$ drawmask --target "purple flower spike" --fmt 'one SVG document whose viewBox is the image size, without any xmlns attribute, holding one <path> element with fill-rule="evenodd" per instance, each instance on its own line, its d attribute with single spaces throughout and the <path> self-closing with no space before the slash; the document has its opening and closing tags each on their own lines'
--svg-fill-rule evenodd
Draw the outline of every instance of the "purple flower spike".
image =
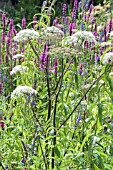
<svg viewBox="0 0 113 170">
<path fill-rule="evenodd" d="M 80 29 L 83 30 L 84 30 L 85 26 L 82 22 L 80 25 Z"/>
<path fill-rule="evenodd" d="M 7 80 L 6 73 L 5 73 L 3 78 L 4 82 L 5 84 Z"/>
<path fill-rule="evenodd" d="M 82 69 L 80 69 L 79 72 L 80 75 L 82 75 Z"/>
<path fill-rule="evenodd" d="M 112 127 L 113 129 L 113 120 L 111 125 Z"/>
<path fill-rule="evenodd" d="M 106 25 L 104 28 L 104 40 L 106 43 L 107 39 L 106 33 L 107 35 Z"/>
<path fill-rule="evenodd" d="M 78 125 L 80 122 L 81 118 L 81 114 L 79 112 L 78 117 L 76 121 L 76 125 Z"/>
<path fill-rule="evenodd" d="M 95 62 L 99 62 L 100 60 L 100 58 L 96 52 L 95 54 Z"/>
<path fill-rule="evenodd" d="M 6 32 L 2 31 L 2 40 L 1 38 L 2 42 L 5 42 L 5 33 Z"/>
<path fill-rule="evenodd" d="M 62 12 L 65 17 L 66 11 L 66 4 L 63 4 Z"/>
<path fill-rule="evenodd" d="M 6 14 L 2 14 L 2 22 L 3 28 L 5 31 L 6 25 Z"/>
<path fill-rule="evenodd" d="M 26 19 L 27 18 L 23 18 L 22 21 L 22 29 L 25 29 Z"/>
</svg>

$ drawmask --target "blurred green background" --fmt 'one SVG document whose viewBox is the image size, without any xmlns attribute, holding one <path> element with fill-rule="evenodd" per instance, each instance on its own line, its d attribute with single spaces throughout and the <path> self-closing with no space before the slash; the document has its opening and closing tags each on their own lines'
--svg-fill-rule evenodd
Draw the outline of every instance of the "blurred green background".
<svg viewBox="0 0 113 170">
<path fill-rule="evenodd" d="M 41 10 L 42 5 L 43 1 L 44 0 L 0 0 L 0 11 L 2 12 L 6 12 L 8 18 L 13 18 L 15 21 L 15 23 L 21 22 L 21 20 L 24 16 L 25 17 L 27 18 L 27 22 L 33 21 L 32 20 L 32 19 L 35 13 L 39 13 Z M 69 10 L 69 6 L 72 6 L 74 0 L 57 0 L 57 1 L 54 7 L 56 12 L 56 16 L 60 16 L 61 18 L 62 12 L 62 5 L 64 2 L 68 2 L 68 4 L 70 4 L 68 7 Z M 93 0 L 93 2 L 95 5 L 103 2 L 103 0 Z M 52 0 L 48 1 L 46 2 L 48 2 L 48 6 L 49 6 Z"/>
</svg>

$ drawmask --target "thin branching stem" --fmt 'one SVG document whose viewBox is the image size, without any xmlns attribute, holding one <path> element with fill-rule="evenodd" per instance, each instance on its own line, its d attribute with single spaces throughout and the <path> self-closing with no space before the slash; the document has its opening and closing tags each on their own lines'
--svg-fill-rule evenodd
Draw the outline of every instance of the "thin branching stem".
<svg viewBox="0 0 113 170">
<path fill-rule="evenodd" d="M 5 170 L 5 169 L 2 163 L 0 163 L 0 167 L 1 166 L 3 170 Z"/>
<path fill-rule="evenodd" d="M 46 71 L 47 85 L 47 89 L 49 101 L 48 108 L 48 113 L 47 122 L 50 118 L 51 114 L 51 101 L 50 97 L 51 97 L 50 89 L 50 85 L 49 72 L 49 59 L 47 55 L 47 60 Z"/>
<path fill-rule="evenodd" d="M 73 114 L 80 104 L 81 102 L 85 97 L 90 90 L 97 81 L 103 76 L 105 72 L 103 73 L 96 79 L 85 93 L 81 98 L 77 104 L 69 115 L 65 120 L 59 127 L 58 130 L 66 123 Z"/>
<path fill-rule="evenodd" d="M 59 89 L 56 95 L 55 101 L 54 112 L 53 121 L 54 133 L 53 144 L 54 146 L 52 150 L 52 169 L 54 169 L 54 160 L 55 152 L 56 138 L 56 117 L 57 105 L 58 97 L 62 87 L 63 77 L 63 71 L 64 73 L 63 66 L 63 57 L 62 60 L 62 75 Z"/>
<path fill-rule="evenodd" d="M 39 61 L 39 56 L 34 47 L 31 41 L 29 39 L 29 43 L 33 51 L 37 57 Z"/>
<path fill-rule="evenodd" d="M 27 160 L 28 156 L 28 151 L 26 146 L 24 142 L 22 141 L 20 142 L 22 143 L 25 153 L 25 162 Z"/>
<path fill-rule="evenodd" d="M 40 135 L 39 137 L 38 135 L 39 143 L 41 150 L 43 158 L 43 159 L 45 166 L 46 170 L 48 170 L 47 163 L 46 162 L 46 158 L 43 151 L 40 139 Z"/>
</svg>

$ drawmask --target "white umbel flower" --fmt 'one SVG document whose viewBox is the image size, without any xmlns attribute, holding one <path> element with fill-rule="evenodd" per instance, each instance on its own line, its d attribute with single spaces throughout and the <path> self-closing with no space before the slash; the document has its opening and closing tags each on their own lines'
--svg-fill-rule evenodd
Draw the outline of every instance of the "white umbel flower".
<svg viewBox="0 0 113 170">
<path fill-rule="evenodd" d="M 67 45 L 71 45 L 76 46 L 78 44 L 79 46 L 80 42 L 77 38 L 72 36 L 70 36 L 66 37 L 66 38 L 62 40 L 62 46 Z"/>
<path fill-rule="evenodd" d="M 113 32 L 112 30 L 109 34 L 109 37 L 112 38 L 113 38 Z"/>
<path fill-rule="evenodd" d="M 110 71 L 109 76 L 112 76 L 113 78 L 113 72 L 111 72 Z"/>
<path fill-rule="evenodd" d="M 18 65 L 14 67 L 10 73 L 10 75 L 16 74 L 18 72 L 25 72 L 29 69 L 28 68 L 27 66 Z"/>
<path fill-rule="evenodd" d="M 33 39 L 38 39 L 39 37 L 39 33 L 34 30 L 27 29 L 23 29 L 25 30 L 22 30 L 18 33 L 17 34 L 14 38 L 14 41 L 19 42 L 25 42 L 30 39 L 30 40 Z"/>
<path fill-rule="evenodd" d="M 35 90 L 31 87 L 24 85 L 26 86 L 20 86 L 16 87 L 16 88 L 11 94 L 11 98 L 20 97 L 25 95 L 26 94 L 37 94 L 37 91 Z"/>
<path fill-rule="evenodd" d="M 96 43 L 96 40 L 93 34 L 91 33 L 93 32 L 87 31 L 79 31 L 77 32 L 71 36 L 74 37 L 75 37 L 83 41 L 94 42 Z"/>
<path fill-rule="evenodd" d="M 82 85 L 82 89 L 84 90 L 88 90 L 90 88 L 91 84 L 84 84 L 86 85 Z"/>
<path fill-rule="evenodd" d="M 111 45 L 113 44 L 110 42 L 103 42 L 99 45 L 102 47 L 112 46 Z"/>
<path fill-rule="evenodd" d="M 61 36 L 59 37 L 63 36 L 63 31 L 62 31 L 58 28 L 54 26 L 50 26 L 52 27 L 42 28 L 41 33 L 42 35 L 51 36 Z"/>
<path fill-rule="evenodd" d="M 104 65 L 109 63 L 113 63 L 113 52 L 109 52 L 105 54 L 102 60 L 102 62 Z"/>
<path fill-rule="evenodd" d="M 12 59 L 24 58 L 24 55 L 22 54 L 17 54 L 13 56 Z"/>
</svg>

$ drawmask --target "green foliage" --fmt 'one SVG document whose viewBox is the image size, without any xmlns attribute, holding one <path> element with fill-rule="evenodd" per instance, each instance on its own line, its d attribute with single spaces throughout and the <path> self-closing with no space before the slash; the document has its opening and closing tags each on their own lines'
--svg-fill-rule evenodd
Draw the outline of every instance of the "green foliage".
<svg viewBox="0 0 113 170">
<path fill-rule="evenodd" d="M 71 44 L 63 45 L 62 40 L 65 37 L 69 37 L 68 24 L 66 28 L 66 35 L 60 36 L 51 34 L 42 35 L 41 28 L 46 29 L 50 24 L 51 19 L 48 15 L 48 8 L 44 8 L 41 12 L 36 12 L 34 16 L 39 16 L 35 29 L 40 35 L 37 40 L 31 38 L 28 31 L 22 38 L 22 39 L 28 36 L 30 38 L 22 42 L 14 43 L 14 36 L 12 33 L 11 44 L 8 44 L 7 40 L 8 38 L 7 33 L 10 27 L 8 23 L 7 24 L 5 32 L 5 41 L 1 40 L 0 59 L 2 58 L 0 65 L 0 147 L 1 151 L 0 156 L 0 168 L 4 169 L 7 165 L 10 170 L 18 169 L 19 170 L 26 168 L 30 170 L 78 170 L 111 170 L 113 166 L 113 124 L 113 77 L 111 73 L 113 72 L 113 62 L 108 62 L 105 66 L 103 63 L 103 59 L 105 54 L 110 51 L 112 47 L 107 47 L 103 48 L 103 55 L 100 54 L 100 49 L 101 43 L 98 41 L 94 47 L 90 41 L 86 49 L 85 43 L 80 36 L 78 43 L 74 47 L 73 43 Z M 21 1 L 21 7 L 24 7 L 21 15 L 26 16 L 26 15 L 30 9 L 32 14 L 29 14 L 28 19 L 33 15 L 32 11 L 32 7 L 35 6 L 36 1 L 29 2 L 25 1 Z M 18 86 L 25 86 L 32 87 L 32 90 L 36 90 L 37 93 L 29 93 L 29 91 L 18 91 L 12 98 L 12 94 Z M 11 71 L 16 65 L 27 66 L 27 71 L 21 70 L 11 75 Z M 13 59 L 15 52 L 19 54 L 23 52 L 24 57 Z M 95 56 L 98 53 L 101 58 L 100 61 L 96 61 Z M 26 28 L 31 28 L 33 23 L 31 21 Z M 90 22 L 84 22 L 88 29 Z M 3 30 L 1 26 L 0 36 L 2 37 Z M 56 14 L 53 8 L 52 10 L 53 14 Z M 6 59 L 6 53 L 8 56 L 8 62 Z M 6 79 L 5 81 L 4 75 L 6 75 Z M 18 29 L 21 29 L 20 24 Z M 78 20 L 77 24 L 81 22 Z M 54 62 L 56 58 L 57 63 Z"/>
</svg>

